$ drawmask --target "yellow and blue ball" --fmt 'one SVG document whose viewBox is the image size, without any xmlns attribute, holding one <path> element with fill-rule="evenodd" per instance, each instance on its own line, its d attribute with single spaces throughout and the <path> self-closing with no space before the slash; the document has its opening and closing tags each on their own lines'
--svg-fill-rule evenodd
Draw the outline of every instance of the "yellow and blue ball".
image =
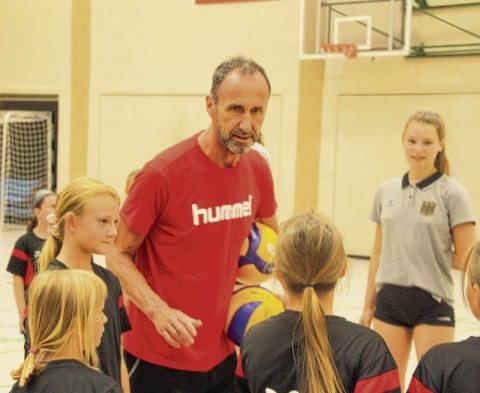
<svg viewBox="0 0 480 393">
<path fill-rule="evenodd" d="M 236 345 L 240 345 L 244 336 L 250 328 L 252 326 L 284 311 L 283 303 L 271 292 L 267 288 L 256 285 L 254 286 L 242 286 L 234 291 L 227 316 L 225 328 L 225 332 L 228 338 Z"/>
<path fill-rule="evenodd" d="M 275 250 L 278 239 L 276 232 L 268 226 L 259 222 L 255 222 L 252 226 L 249 235 L 245 240 L 240 252 L 239 263 L 239 268 L 237 278 L 237 282 L 248 285 L 257 285 L 269 279 L 273 274 L 275 263 Z"/>
</svg>

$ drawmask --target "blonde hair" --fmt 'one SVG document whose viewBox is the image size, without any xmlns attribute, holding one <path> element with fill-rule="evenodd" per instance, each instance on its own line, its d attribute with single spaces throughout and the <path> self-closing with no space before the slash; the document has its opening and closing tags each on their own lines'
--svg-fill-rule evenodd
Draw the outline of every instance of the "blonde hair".
<svg viewBox="0 0 480 393">
<path fill-rule="evenodd" d="M 29 312 L 28 323 L 31 341 L 32 353 L 28 354 L 20 368 L 11 373 L 12 377 L 19 382 L 19 386 L 25 386 L 33 376 L 37 376 L 43 371 L 49 360 L 53 358 L 74 340 L 78 340 L 78 346 L 81 350 L 82 362 L 87 366 L 98 369 L 99 361 L 92 332 L 92 318 L 95 308 L 107 299 L 107 289 L 105 283 L 93 273 L 87 271 L 65 269 L 67 270 L 49 270 L 36 276 L 29 288 Z"/>
<path fill-rule="evenodd" d="M 462 279 L 461 277 L 462 291 L 464 304 L 469 307 L 468 301 L 466 295 L 466 291 L 467 285 L 472 285 L 476 284 L 480 286 L 480 241 L 477 241 L 470 247 L 468 251 L 465 255 L 463 260 L 464 260 L 462 271 Z"/>
<path fill-rule="evenodd" d="M 439 151 L 434 162 L 435 168 L 443 174 L 449 176 L 450 172 L 450 166 L 449 161 L 446 155 L 445 142 L 445 125 L 443 119 L 437 114 L 432 112 L 424 111 L 419 111 L 410 117 L 407 122 L 405 127 L 405 131 L 410 123 L 414 121 L 432 125 L 434 126 L 437 132 L 438 137 L 440 141 L 444 140 L 444 145 L 441 151 Z"/>
<path fill-rule="evenodd" d="M 289 293 L 303 300 L 303 309 L 301 315 L 301 319 L 303 326 L 303 336 L 302 351 L 304 355 L 300 360 L 300 371 L 299 376 L 300 391 L 306 393 L 317 393 L 344 392 L 344 388 L 336 367 L 328 338 L 325 313 L 319 301 L 318 296 L 329 292 L 335 288 L 337 282 L 341 275 L 345 265 L 346 257 L 341 236 L 331 221 L 321 214 L 308 213 L 295 216 L 282 224 L 279 239 L 276 248 L 277 266 Z"/>
<path fill-rule="evenodd" d="M 43 272 L 48 266 L 59 254 L 62 244 L 65 232 L 65 215 L 70 212 L 78 217 L 83 215 L 92 199 L 98 196 L 105 195 L 111 195 L 120 205 L 120 199 L 116 191 L 112 188 L 99 180 L 92 178 L 78 178 L 70 183 L 58 196 L 55 213 L 58 229 L 58 237 L 52 235 L 46 240 L 42 248 L 38 263 L 39 272 Z"/>
<path fill-rule="evenodd" d="M 126 186 L 125 191 L 127 195 L 128 193 L 130 188 L 133 183 L 134 180 L 136 175 L 137 175 L 140 170 L 138 169 L 129 173 L 126 180 Z"/>
</svg>

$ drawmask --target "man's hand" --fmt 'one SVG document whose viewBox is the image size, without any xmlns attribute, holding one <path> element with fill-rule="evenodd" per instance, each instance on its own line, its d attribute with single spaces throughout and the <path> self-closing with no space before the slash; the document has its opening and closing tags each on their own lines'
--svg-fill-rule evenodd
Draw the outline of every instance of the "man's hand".
<svg viewBox="0 0 480 393">
<path fill-rule="evenodd" d="M 179 310 L 173 309 L 164 304 L 160 309 L 160 312 L 150 317 L 160 335 L 166 340 L 168 344 L 176 348 L 180 348 L 182 346 L 187 347 L 194 344 L 194 340 L 197 335 L 197 328 L 201 328 L 202 324 L 200 320 L 192 318 L 188 316 Z"/>
</svg>

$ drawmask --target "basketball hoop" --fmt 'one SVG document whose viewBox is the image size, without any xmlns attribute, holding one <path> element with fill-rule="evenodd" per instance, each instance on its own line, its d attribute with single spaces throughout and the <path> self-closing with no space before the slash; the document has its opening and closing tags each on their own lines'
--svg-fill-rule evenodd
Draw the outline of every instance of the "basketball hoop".
<svg viewBox="0 0 480 393">
<path fill-rule="evenodd" d="M 326 65 L 326 71 L 328 75 L 341 75 L 343 71 L 343 67 L 346 59 L 350 59 L 357 58 L 358 54 L 358 49 L 357 45 L 353 44 L 321 44 L 321 52 L 324 56 L 325 61 Z"/>
<path fill-rule="evenodd" d="M 321 47 L 321 53 L 329 53 L 342 54 L 346 58 L 352 59 L 353 58 L 357 58 L 358 54 L 358 49 L 357 45 L 353 44 L 322 44 Z"/>
</svg>

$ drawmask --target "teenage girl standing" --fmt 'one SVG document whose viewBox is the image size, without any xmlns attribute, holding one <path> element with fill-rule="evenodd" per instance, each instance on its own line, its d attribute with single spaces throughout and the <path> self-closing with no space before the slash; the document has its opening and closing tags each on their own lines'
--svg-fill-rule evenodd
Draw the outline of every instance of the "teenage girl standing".
<svg viewBox="0 0 480 393">
<path fill-rule="evenodd" d="M 412 343 L 415 342 L 417 360 L 434 345 L 453 341 L 455 324 L 452 268 L 461 268 L 461 259 L 467 247 L 475 241 L 475 220 L 469 200 L 464 188 L 448 177 L 449 167 L 445 149 L 445 125 L 439 115 L 429 112 L 417 112 L 408 121 L 402 137 L 403 146 L 409 169 L 405 175 L 382 184 L 377 193 L 370 218 L 377 223 L 375 240 L 370 262 L 364 309 L 359 323 L 370 327 L 373 318 L 373 328 L 384 338 L 398 365 L 402 387 L 405 381 L 406 371 Z"/>
<path fill-rule="evenodd" d="M 117 233 L 116 226 L 119 219 L 119 210 L 120 200 L 117 193 L 110 187 L 95 179 L 81 178 L 71 182 L 59 195 L 56 207 L 55 217 L 50 217 L 51 222 L 50 231 L 51 235 L 42 249 L 39 262 L 40 271 L 47 269 L 80 269 L 93 272 L 105 282 L 108 290 L 108 297 L 105 303 L 105 313 L 108 319 L 99 349 L 100 369 L 120 383 L 125 392 L 129 392 L 128 374 L 122 354 L 121 339 L 121 333 L 131 329 L 130 323 L 124 307 L 122 290 L 118 279 L 112 272 L 93 262 L 93 254 L 105 255 L 112 249 Z"/>
<path fill-rule="evenodd" d="M 13 274 L 13 288 L 15 300 L 19 316 L 19 325 L 20 331 L 25 337 L 24 349 L 26 358 L 29 348 L 28 335 L 25 333 L 26 329 L 25 323 L 26 313 L 26 301 L 25 294 L 34 276 L 37 272 L 37 264 L 41 249 L 45 241 L 49 235 L 47 231 L 49 224 L 47 220 L 47 216 L 55 211 L 57 196 L 52 190 L 42 189 L 35 194 L 32 201 L 32 211 L 33 217 L 27 228 L 27 233 L 18 238 L 15 244 L 6 270 Z"/>
</svg>

